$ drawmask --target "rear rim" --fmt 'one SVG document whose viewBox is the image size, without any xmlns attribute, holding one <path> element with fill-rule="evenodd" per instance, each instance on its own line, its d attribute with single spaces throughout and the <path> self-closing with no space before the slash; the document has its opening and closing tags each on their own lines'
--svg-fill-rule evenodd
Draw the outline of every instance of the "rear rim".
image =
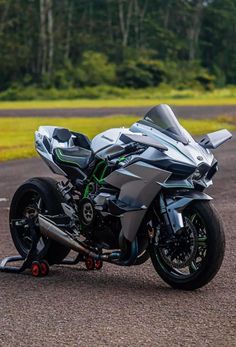
<svg viewBox="0 0 236 347">
<path fill-rule="evenodd" d="M 177 279 L 188 279 L 196 275 L 204 266 L 206 260 L 208 245 L 208 233 L 206 224 L 200 214 L 196 211 L 192 209 L 189 209 L 184 212 L 183 216 L 185 228 L 172 240 L 167 239 L 165 240 L 158 240 L 155 245 L 155 254 L 158 262 L 161 267 L 168 275 Z"/>
<path fill-rule="evenodd" d="M 19 208 L 18 209 L 17 214 L 14 219 L 11 220 L 11 224 L 15 232 L 15 236 L 20 247 L 25 254 L 29 254 L 28 253 L 32 245 L 32 237 L 29 224 L 26 219 L 33 218 L 37 221 L 37 217 L 39 213 L 46 214 L 47 212 L 44 202 L 39 192 L 35 190 L 31 189 L 26 192 L 21 198 L 18 204 Z M 47 248 L 48 239 L 42 236 L 41 236 L 37 244 L 37 253 L 41 252 Z"/>
</svg>

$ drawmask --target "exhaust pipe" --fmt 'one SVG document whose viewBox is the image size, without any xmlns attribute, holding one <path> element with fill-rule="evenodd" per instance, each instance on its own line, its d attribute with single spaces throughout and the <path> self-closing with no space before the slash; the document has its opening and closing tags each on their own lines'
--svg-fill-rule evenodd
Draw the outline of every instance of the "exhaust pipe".
<svg viewBox="0 0 236 347">
<path fill-rule="evenodd" d="M 57 227 L 51 220 L 40 214 L 39 213 L 38 217 L 40 232 L 45 236 L 79 253 L 83 253 L 92 257 L 96 259 L 100 258 L 99 257 L 96 253 L 92 252 L 76 241 L 66 233 Z"/>
</svg>

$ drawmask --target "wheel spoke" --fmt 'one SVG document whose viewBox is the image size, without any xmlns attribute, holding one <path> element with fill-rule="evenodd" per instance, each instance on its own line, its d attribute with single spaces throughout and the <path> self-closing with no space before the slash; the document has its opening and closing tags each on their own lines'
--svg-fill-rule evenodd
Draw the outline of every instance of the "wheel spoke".
<svg viewBox="0 0 236 347">
<path fill-rule="evenodd" d="M 190 272 L 195 271 L 193 272 L 197 271 L 198 268 L 197 267 L 195 261 L 193 261 L 190 263 L 189 270 Z"/>
<path fill-rule="evenodd" d="M 179 235 L 175 243 L 168 243 L 164 241 L 164 244 L 159 245 L 160 256 L 165 263 L 169 271 L 179 276 L 190 276 L 194 273 L 199 270 L 206 256 L 208 238 L 207 240 L 207 231 L 204 223 L 200 215 L 195 212 L 189 215 L 185 215 L 185 230 Z"/>
<path fill-rule="evenodd" d="M 11 220 L 11 223 L 16 227 L 23 227 L 27 225 L 28 224 L 27 219 L 23 218 L 24 219 L 19 219 Z"/>
<path fill-rule="evenodd" d="M 42 199 L 37 192 L 32 192 L 32 194 L 27 196 L 27 200 L 23 201 L 21 208 L 21 211 L 19 215 L 20 218 L 14 219 L 11 220 L 11 224 L 16 229 L 19 239 L 20 243 L 26 254 L 32 246 L 32 237 L 30 228 L 29 223 L 29 219 L 34 218 L 36 219 L 38 214 L 45 210 L 43 204 Z M 38 251 L 42 250 L 45 246 L 45 242 L 42 236 L 37 245 L 37 249 Z"/>
</svg>

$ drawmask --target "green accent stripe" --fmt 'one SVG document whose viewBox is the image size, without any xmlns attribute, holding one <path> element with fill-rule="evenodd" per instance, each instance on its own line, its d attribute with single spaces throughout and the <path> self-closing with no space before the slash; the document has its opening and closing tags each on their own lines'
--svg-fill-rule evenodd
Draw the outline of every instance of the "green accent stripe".
<svg viewBox="0 0 236 347">
<path fill-rule="evenodd" d="M 86 187 L 84 191 L 84 195 L 82 196 L 87 197 L 89 194 L 89 184 L 90 182 L 94 182 L 98 184 L 99 185 L 103 185 L 104 183 L 104 178 L 105 178 L 108 166 L 106 162 L 107 161 L 101 160 L 96 166 Z"/>
<path fill-rule="evenodd" d="M 78 163 L 74 161 L 70 160 L 66 160 L 61 152 L 59 148 L 55 149 L 55 152 L 59 160 L 63 162 L 75 165 L 79 167 L 80 167 Z M 66 156 L 67 158 L 71 156 Z"/>
</svg>

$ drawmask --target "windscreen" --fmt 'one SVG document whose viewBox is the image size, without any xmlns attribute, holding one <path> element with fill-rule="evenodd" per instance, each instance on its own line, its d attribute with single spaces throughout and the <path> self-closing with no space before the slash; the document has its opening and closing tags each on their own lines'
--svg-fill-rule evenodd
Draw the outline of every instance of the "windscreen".
<svg viewBox="0 0 236 347">
<path fill-rule="evenodd" d="M 188 144 L 189 140 L 188 138 L 182 129 L 182 128 L 174 114 L 174 113 L 171 108 L 167 105 L 163 104 L 160 105 L 153 108 L 145 115 L 144 120 L 139 122 L 141 123 L 152 126 L 153 127 L 170 137 L 185 144 Z"/>
</svg>

